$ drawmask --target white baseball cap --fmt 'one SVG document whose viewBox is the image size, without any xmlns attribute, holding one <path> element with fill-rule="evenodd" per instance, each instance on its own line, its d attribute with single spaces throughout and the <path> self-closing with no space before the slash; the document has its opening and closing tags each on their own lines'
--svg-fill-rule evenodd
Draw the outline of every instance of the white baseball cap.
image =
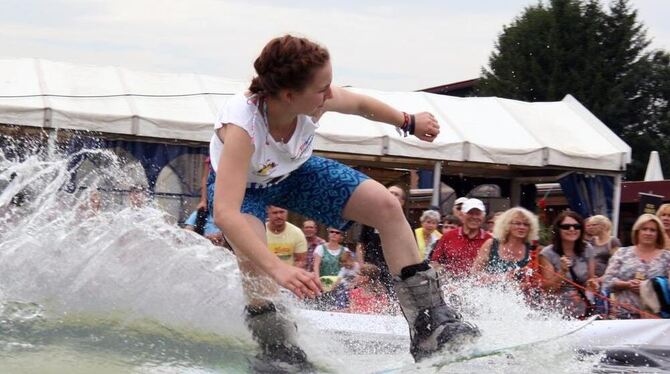
<svg viewBox="0 0 670 374">
<path fill-rule="evenodd" d="M 461 208 L 461 212 L 467 213 L 471 210 L 474 209 L 478 209 L 483 212 L 485 213 L 486 209 L 483 202 L 480 200 L 475 198 L 471 198 L 464 202 Z"/>
<path fill-rule="evenodd" d="M 465 203 L 468 199 L 467 197 L 460 197 L 455 200 L 454 205 L 457 205 Z"/>
</svg>

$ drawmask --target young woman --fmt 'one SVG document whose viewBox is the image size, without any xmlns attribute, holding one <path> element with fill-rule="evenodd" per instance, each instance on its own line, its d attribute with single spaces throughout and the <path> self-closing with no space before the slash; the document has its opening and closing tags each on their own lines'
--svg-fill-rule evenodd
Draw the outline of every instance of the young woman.
<svg viewBox="0 0 670 374">
<path fill-rule="evenodd" d="M 212 162 L 221 178 L 209 178 L 216 225 L 220 227 L 237 254 L 247 298 L 247 322 L 263 352 L 269 358 L 295 364 L 306 363 L 306 356 L 293 340 L 294 324 L 277 312 L 278 307 L 271 301 L 281 285 L 299 297 L 312 297 L 320 294 L 321 288 L 316 274 L 283 263 L 266 248 L 264 226 L 266 205 L 280 206 L 343 230 L 354 220 L 373 227 L 379 231 L 385 256 L 392 274 L 396 276 L 394 288 L 410 328 L 411 352 L 416 360 L 426 357 L 452 341 L 478 335 L 478 330 L 445 304 L 436 272 L 419 259 L 417 245 L 399 202 L 386 188 L 362 174 L 337 162 L 312 155 L 313 141 L 319 118 L 328 111 L 357 115 L 398 127 L 405 133 L 431 143 L 439 133 L 439 125 L 431 113 L 406 114 L 370 97 L 332 86 L 332 71 L 328 50 L 307 39 L 288 35 L 271 40 L 253 64 L 257 74 L 246 93 L 230 99 L 220 113 L 210 145 Z"/>
<path fill-rule="evenodd" d="M 333 227 L 328 227 L 328 242 L 320 245 L 315 249 L 314 254 L 313 272 L 315 273 L 317 277 L 326 276 L 337 276 L 341 268 L 340 263 L 340 259 L 345 252 L 351 252 L 349 248 L 341 244 L 343 239 L 343 232 Z"/>
<path fill-rule="evenodd" d="M 578 214 L 571 211 L 564 211 L 555 219 L 552 227 L 553 235 L 552 244 L 542 250 L 539 257 L 542 275 L 542 288 L 554 296 L 566 317 L 579 318 L 585 317 L 589 311 L 590 303 L 586 298 L 584 290 L 587 283 L 593 281 L 595 270 L 592 245 L 584 241 L 584 219 Z M 577 288 L 574 284 L 580 285 Z"/>
<path fill-rule="evenodd" d="M 595 277 L 602 277 L 611 257 L 621 246 L 620 240 L 612 235 L 612 224 L 608 217 L 601 215 L 590 216 L 586 224 L 586 231 L 591 235 L 591 240 L 589 241 L 593 248 L 594 259 L 595 263 Z"/>
</svg>

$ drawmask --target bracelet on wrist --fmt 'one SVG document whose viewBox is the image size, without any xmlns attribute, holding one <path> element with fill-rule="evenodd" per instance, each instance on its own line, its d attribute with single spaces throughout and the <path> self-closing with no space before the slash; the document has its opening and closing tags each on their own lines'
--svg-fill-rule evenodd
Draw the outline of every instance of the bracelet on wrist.
<svg viewBox="0 0 670 374">
<path fill-rule="evenodd" d="M 399 127 L 402 132 L 404 137 L 407 137 L 408 133 L 410 135 L 414 135 L 415 131 L 415 117 L 413 114 L 409 114 L 405 112 L 402 112 L 404 117 L 404 119 L 403 124 Z"/>
</svg>

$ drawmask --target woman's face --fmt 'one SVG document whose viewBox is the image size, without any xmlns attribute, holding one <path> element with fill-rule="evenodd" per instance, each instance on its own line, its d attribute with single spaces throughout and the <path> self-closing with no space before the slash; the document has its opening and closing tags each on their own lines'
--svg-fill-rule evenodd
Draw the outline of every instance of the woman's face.
<svg viewBox="0 0 670 374">
<path fill-rule="evenodd" d="M 670 208 L 665 208 L 664 210 L 660 212 L 659 218 L 660 218 L 663 224 L 665 231 L 670 231 Z"/>
<path fill-rule="evenodd" d="M 570 242 L 574 242 L 578 240 L 581 234 L 583 227 L 579 224 L 577 220 L 571 217 L 566 217 L 560 222 L 559 227 L 561 240 Z"/>
<path fill-rule="evenodd" d="M 527 218 L 520 214 L 516 214 L 513 218 L 510 223 L 509 235 L 521 239 L 526 239 L 529 233 L 530 229 L 530 223 Z"/>
<path fill-rule="evenodd" d="M 331 88 L 332 78 L 332 69 L 331 64 L 328 60 L 325 65 L 315 70 L 312 80 L 308 84 L 302 91 L 292 92 L 293 103 L 297 112 L 303 114 L 313 116 L 318 116 L 323 113 L 325 101 L 333 97 Z"/>
<path fill-rule="evenodd" d="M 656 223 L 652 221 L 649 221 L 641 225 L 637 234 L 638 236 L 638 244 L 655 246 L 656 244 L 658 234 L 659 236 Z"/>
<path fill-rule="evenodd" d="M 343 233 L 339 230 L 333 228 L 329 228 L 328 231 L 328 237 L 330 242 L 336 243 L 340 244 L 343 238 Z"/>
<path fill-rule="evenodd" d="M 599 236 L 602 230 L 602 224 L 590 220 L 585 223 L 585 227 L 586 233 L 592 236 Z"/>
<path fill-rule="evenodd" d="M 438 224 L 439 223 L 435 220 L 429 218 L 420 223 L 425 232 L 430 233 L 431 233 L 437 228 Z"/>
</svg>

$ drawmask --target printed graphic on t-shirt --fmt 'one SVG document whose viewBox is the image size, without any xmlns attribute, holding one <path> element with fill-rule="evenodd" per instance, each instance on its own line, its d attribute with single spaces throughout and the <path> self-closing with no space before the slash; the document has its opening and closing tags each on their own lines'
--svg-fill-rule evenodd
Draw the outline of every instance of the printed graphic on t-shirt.
<svg viewBox="0 0 670 374">
<path fill-rule="evenodd" d="M 278 165 L 277 163 L 273 161 L 268 159 L 262 164 L 260 169 L 256 172 L 257 175 L 266 176 L 270 174 Z"/>
<path fill-rule="evenodd" d="M 286 243 L 274 243 L 269 245 L 269 249 L 284 262 L 293 265 L 293 245 Z"/>
<path fill-rule="evenodd" d="M 297 154 L 291 159 L 296 159 L 302 156 L 303 154 L 308 148 L 311 145 L 314 138 L 314 135 L 310 135 L 301 145 L 299 148 Z"/>
</svg>

